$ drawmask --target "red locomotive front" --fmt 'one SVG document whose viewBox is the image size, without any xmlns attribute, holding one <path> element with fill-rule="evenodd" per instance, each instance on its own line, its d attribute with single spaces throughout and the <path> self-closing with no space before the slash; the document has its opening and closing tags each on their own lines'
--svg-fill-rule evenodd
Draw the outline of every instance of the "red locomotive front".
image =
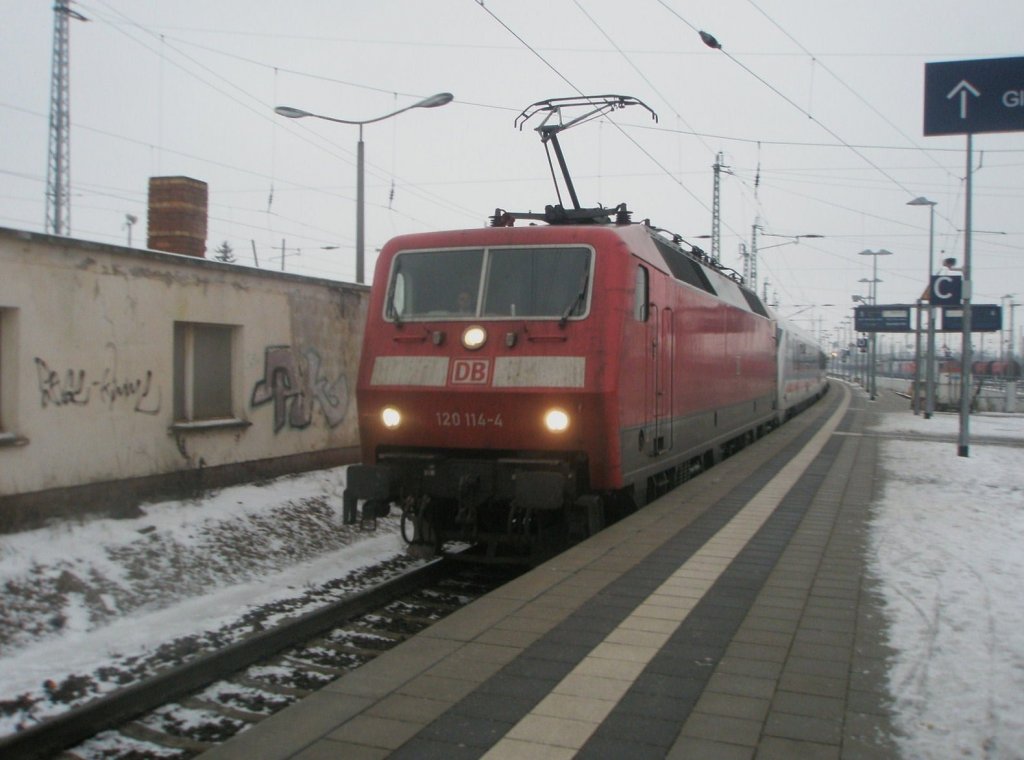
<svg viewBox="0 0 1024 760">
<path fill-rule="evenodd" d="M 618 369 L 621 313 L 626 290 L 615 276 L 626 254 L 623 241 L 611 228 L 506 227 L 404 236 L 387 243 L 377 262 L 357 391 L 364 466 L 351 468 L 348 500 L 397 501 L 417 516 L 418 541 L 435 542 L 450 538 L 515 540 L 516 533 L 528 534 L 530 544 L 547 525 L 563 527 L 564 512 L 578 496 L 593 489 L 592 473 L 615 471 L 616 411 L 612 396 Z"/>
</svg>

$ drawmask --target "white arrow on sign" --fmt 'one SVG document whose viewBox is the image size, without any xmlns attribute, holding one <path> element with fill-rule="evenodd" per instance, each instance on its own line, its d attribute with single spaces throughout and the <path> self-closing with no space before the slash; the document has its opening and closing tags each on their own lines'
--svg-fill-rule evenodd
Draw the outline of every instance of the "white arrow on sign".
<svg viewBox="0 0 1024 760">
<path fill-rule="evenodd" d="M 959 82 L 947 95 L 947 99 L 951 99 L 958 94 L 960 95 L 960 119 L 967 119 L 967 95 L 969 93 L 976 97 L 980 97 L 980 92 L 965 79 Z"/>
</svg>

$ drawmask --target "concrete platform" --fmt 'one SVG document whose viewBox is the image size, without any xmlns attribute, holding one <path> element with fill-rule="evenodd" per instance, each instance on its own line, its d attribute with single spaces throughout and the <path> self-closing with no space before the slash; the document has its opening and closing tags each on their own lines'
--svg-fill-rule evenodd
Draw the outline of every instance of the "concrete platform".
<svg viewBox="0 0 1024 760">
<path fill-rule="evenodd" d="M 890 758 L 898 754 L 891 741 L 881 612 L 865 569 L 868 511 L 876 485 L 877 438 L 861 435 L 869 402 L 862 393 L 835 382 L 826 399 L 761 441 L 596 536 L 463 609 L 372 662 L 202 756 L 206 760 L 269 758 L 624 758 Z"/>
</svg>

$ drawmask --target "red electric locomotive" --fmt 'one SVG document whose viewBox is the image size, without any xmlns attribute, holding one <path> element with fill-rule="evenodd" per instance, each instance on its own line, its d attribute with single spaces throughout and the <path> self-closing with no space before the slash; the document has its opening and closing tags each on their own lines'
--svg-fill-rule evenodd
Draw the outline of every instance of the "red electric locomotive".
<svg viewBox="0 0 1024 760">
<path fill-rule="evenodd" d="M 631 222 L 627 209 L 586 209 L 549 207 L 544 214 L 495 213 L 489 228 L 406 235 L 388 241 L 377 260 L 357 385 L 363 464 L 349 468 L 345 519 L 354 519 L 357 500 L 365 500 L 363 515 L 378 515 L 397 503 L 403 511 L 403 531 L 410 542 L 436 549 L 451 539 L 529 551 L 598 529 L 610 513 L 639 506 L 780 422 L 787 410 L 821 393 L 824 380 L 820 351 L 801 343 L 789 360 L 780 362 L 778 352 L 785 335 L 741 278 L 660 229 Z M 799 367 L 800 377 L 793 381 L 783 377 L 788 366 Z M 543 222 L 514 227 L 515 220 Z"/>
</svg>

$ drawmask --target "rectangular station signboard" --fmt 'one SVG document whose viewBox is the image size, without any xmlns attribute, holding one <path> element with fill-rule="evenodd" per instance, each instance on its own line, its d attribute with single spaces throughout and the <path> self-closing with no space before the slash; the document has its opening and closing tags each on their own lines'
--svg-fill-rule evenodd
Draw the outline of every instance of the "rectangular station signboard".
<svg viewBox="0 0 1024 760">
<path fill-rule="evenodd" d="M 990 332 L 1002 330 L 1002 307 L 998 305 L 972 304 L 971 309 L 971 332 Z M 942 315 L 941 332 L 961 332 L 963 328 L 963 306 L 955 307 L 942 307 Z"/>
<path fill-rule="evenodd" d="M 910 318 L 911 306 L 895 304 L 897 305 L 860 305 L 855 308 L 855 332 L 911 332 L 911 322 Z"/>
<path fill-rule="evenodd" d="M 925 67 L 924 132 L 925 136 L 1018 131 L 1024 130 L 1024 57 L 1015 57 L 926 63 Z"/>
</svg>

